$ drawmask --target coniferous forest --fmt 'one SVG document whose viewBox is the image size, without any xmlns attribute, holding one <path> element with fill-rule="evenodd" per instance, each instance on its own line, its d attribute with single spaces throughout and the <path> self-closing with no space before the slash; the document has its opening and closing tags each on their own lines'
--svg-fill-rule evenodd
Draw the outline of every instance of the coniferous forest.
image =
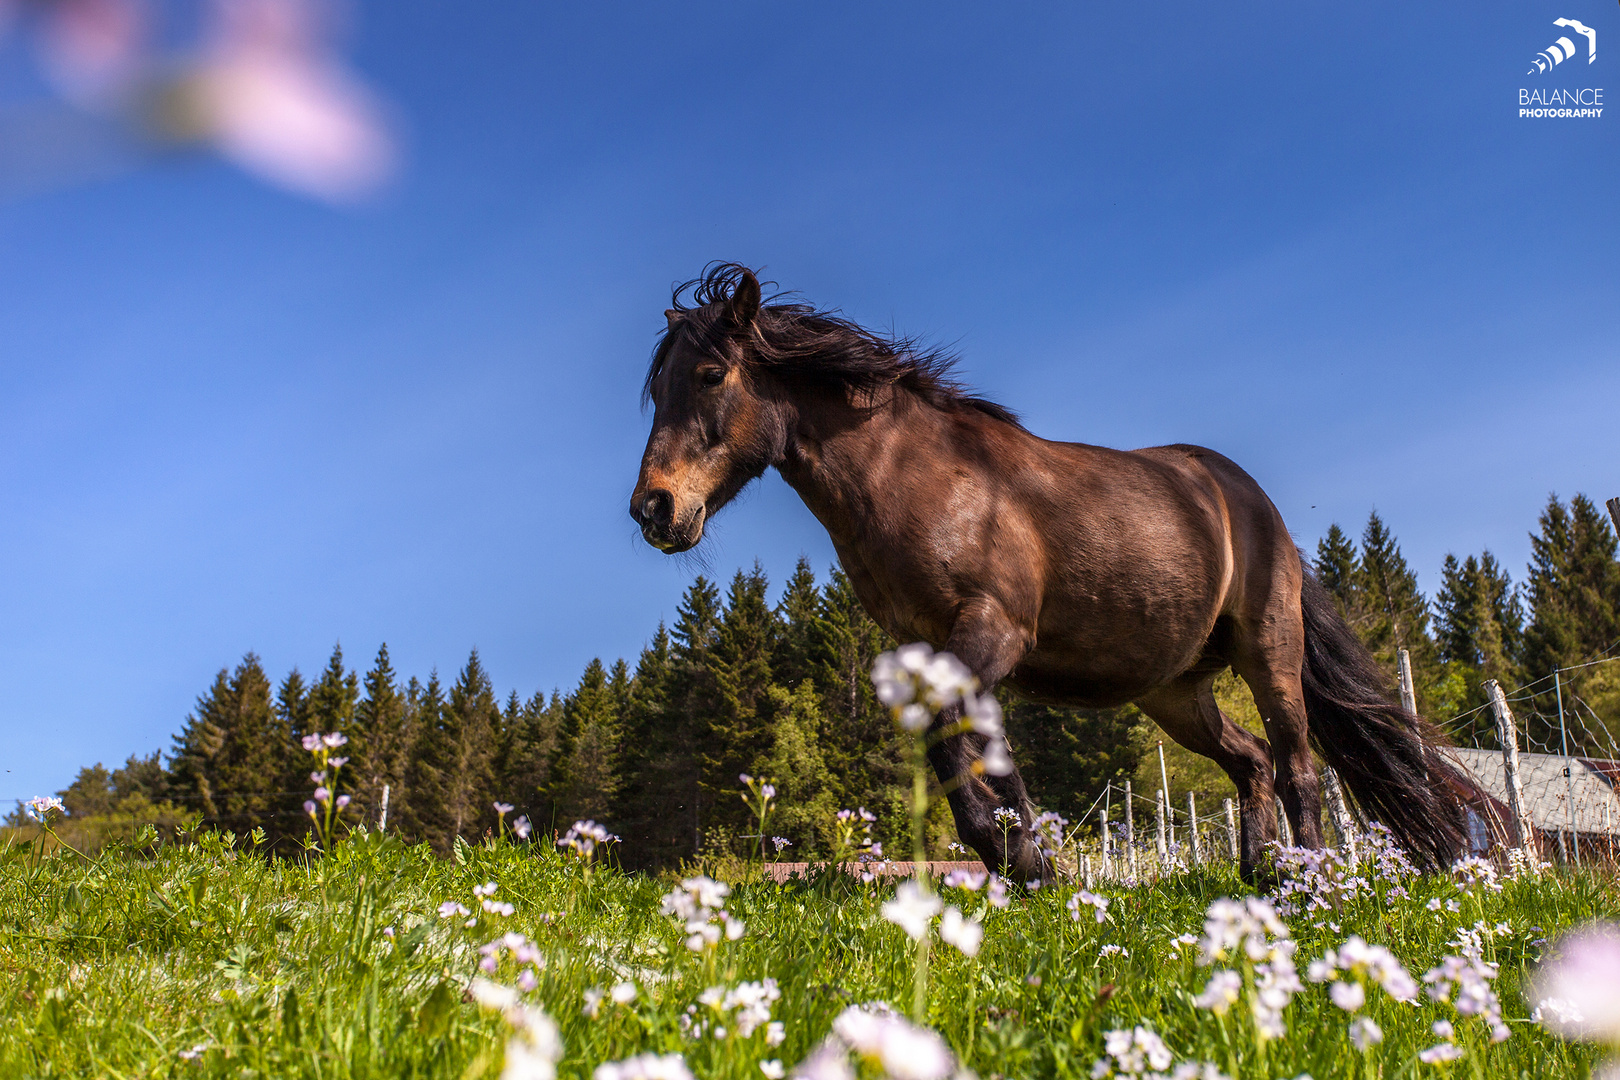
<svg viewBox="0 0 1620 1080">
<path fill-rule="evenodd" d="M 300 743 L 310 733 L 342 732 L 348 740 L 337 790 L 350 796 L 344 820 L 376 826 L 387 799 L 387 828 L 443 851 L 500 826 L 494 803 L 505 803 L 544 833 L 589 817 L 623 837 L 618 856 L 629 867 L 667 866 L 700 854 L 739 853 L 756 843 L 737 777 L 744 772 L 772 781 L 780 793 L 769 831 L 792 842 L 784 858 L 827 854 L 836 810 L 863 806 L 878 814 L 874 835 L 892 846 L 908 826 L 899 747 L 889 718 L 872 694 L 869 673 L 875 655 L 895 644 L 864 614 L 846 577 L 835 570 L 821 583 L 803 560 L 777 593 L 759 569 L 737 573 L 725 588 L 700 576 L 685 591 L 673 626 L 657 626 L 636 660 L 590 661 L 572 690 L 501 695 L 475 650 L 448 682 L 435 671 L 423 679 L 395 671 L 384 644 L 361 673 L 338 646 L 316 676 L 294 670 L 275 680 L 252 652 L 216 675 L 166 752 L 132 757 L 120 768 L 85 767 L 61 796 L 78 831 L 128 834 L 147 822 L 173 827 L 198 820 L 243 834 L 259 828 L 276 850 L 292 853 L 308 832 L 311 758 Z M 1525 578 L 1516 583 L 1490 552 L 1445 559 L 1436 596 L 1424 597 L 1390 527 L 1374 512 L 1356 542 L 1336 524 L 1315 548 L 1313 565 L 1354 629 L 1394 676 L 1396 649 L 1410 651 L 1420 711 L 1442 723 L 1483 703 L 1482 680 L 1551 694 L 1548 673 L 1620 653 L 1620 574 L 1614 530 L 1596 502 L 1579 494 L 1567 504 L 1553 496 L 1540 517 Z M 1035 803 L 1076 819 L 1108 784 L 1158 772 L 1151 750 L 1158 730 L 1132 708 L 1081 710 L 1035 705 L 1003 694 L 1009 739 Z M 1566 686 L 1620 731 L 1620 662 L 1571 671 Z M 1177 751 L 1178 785 L 1217 795 L 1224 780 Z M 1449 729 L 1460 742 L 1489 743 L 1489 713 L 1475 712 Z M 1258 723 L 1230 680 L 1220 693 L 1223 707 L 1242 723 Z M 939 853 L 953 836 L 946 806 L 937 804 L 932 842 Z M 1601 738 L 1580 752 L 1609 756 Z"/>
</svg>

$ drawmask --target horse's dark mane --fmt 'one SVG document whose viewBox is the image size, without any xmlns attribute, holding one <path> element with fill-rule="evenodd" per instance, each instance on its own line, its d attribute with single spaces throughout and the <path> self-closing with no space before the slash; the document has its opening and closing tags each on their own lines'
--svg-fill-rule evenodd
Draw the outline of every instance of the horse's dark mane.
<svg viewBox="0 0 1620 1080">
<path fill-rule="evenodd" d="M 891 386 L 900 387 L 941 410 L 971 409 L 1019 427 L 1019 418 L 1009 409 L 978 396 L 953 376 L 958 357 L 941 349 L 925 347 L 915 339 L 880 335 L 836 314 L 791 299 L 792 294 L 778 293 L 765 299 L 747 335 L 747 362 L 790 380 L 843 389 L 854 396 Z M 717 263 L 705 268 L 704 276 L 678 285 L 672 293 L 672 310 L 678 313 L 654 350 L 643 390 L 644 405 L 675 341 L 682 335 L 705 351 L 719 353 L 726 338 L 738 332 L 725 318 L 728 305 L 748 268 L 736 263 Z M 693 302 L 687 306 L 682 297 L 690 290 Z"/>
</svg>

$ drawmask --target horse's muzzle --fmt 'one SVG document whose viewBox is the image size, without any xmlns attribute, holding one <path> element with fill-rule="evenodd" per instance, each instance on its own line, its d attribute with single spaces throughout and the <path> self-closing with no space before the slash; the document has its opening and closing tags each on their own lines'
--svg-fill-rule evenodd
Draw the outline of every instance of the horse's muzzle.
<svg viewBox="0 0 1620 1080">
<path fill-rule="evenodd" d="M 675 502 L 672 493 L 663 488 L 652 488 L 640 497 L 632 499 L 630 514 L 640 527 L 644 540 L 668 555 L 688 550 L 697 544 L 701 537 L 707 509 L 700 504 L 686 521 L 678 524 L 675 520 Z"/>
</svg>

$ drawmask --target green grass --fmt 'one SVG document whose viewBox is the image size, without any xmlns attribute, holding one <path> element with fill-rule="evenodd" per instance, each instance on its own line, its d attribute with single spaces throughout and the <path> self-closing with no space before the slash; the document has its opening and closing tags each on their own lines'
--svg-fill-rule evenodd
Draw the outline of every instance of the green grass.
<svg viewBox="0 0 1620 1080">
<path fill-rule="evenodd" d="M 450 861 L 375 835 L 349 839 L 332 856 L 300 862 L 267 859 L 214 833 L 151 851 L 110 850 L 91 860 L 14 841 L 0 851 L 0 1008 L 0 1077 L 470 1077 L 499 1075 L 506 1024 L 463 997 L 483 941 L 508 928 L 529 935 L 547 958 L 540 985 L 529 997 L 558 1020 L 566 1046 L 562 1076 L 588 1076 L 598 1063 L 649 1050 L 682 1052 L 697 1077 L 760 1079 L 759 1060 L 778 1057 L 790 1067 L 811 1052 L 846 1005 L 881 1000 L 907 1010 L 912 994 L 912 943 L 878 914 L 887 889 L 829 880 L 816 885 L 737 884 L 727 908 L 748 923 L 746 936 L 701 956 L 688 951 L 680 928 L 658 908 L 672 881 L 583 867 L 544 848 L 493 844 L 460 848 Z M 1454 913 L 1426 911 L 1425 900 L 1459 896 L 1448 878 L 1416 879 L 1409 900 L 1358 900 L 1334 917 L 1339 929 L 1291 918 L 1299 969 L 1353 932 L 1392 949 L 1416 977 L 1450 951 L 1445 942 L 1476 919 L 1512 924 L 1485 953 L 1502 968 L 1497 987 L 1514 1035 L 1492 1047 L 1483 1024 L 1432 1002 L 1404 1006 L 1372 991 L 1366 1011 L 1384 1028 L 1386 1041 L 1364 1058 L 1345 1041 L 1346 1015 L 1330 1004 L 1324 987 L 1308 984 L 1286 1012 L 1289 1034 L 1260 1051 L 1240 1012 L 1219 1018 L 1191 1004 L 1210 973 L 1173 936 L 1199 932 L 1210 901 L 1247 892 L 1229 871 L 1215 869 L 1131 889 L 1099 888 L 1114 898 L 1106 924 L 1073 921 L 1063 906 L 1074 887 L 1061 884 L 984 911 L 985 943 L 976 959 L 934 942 L 927 1020 L 980 1077 L 1087 1077 L 1108 1029 L 1144 1024 L 1159 1033 L 1182 1060 L 1208 1060 L 1243 1077 L 1488 1076 L 1586 1076 L 1598 1051 L 1562 1042 L 1530 1023 L 1518 987 L 1541 951 L 1531 941 L 1620 909 L 1613 879 L 1587 875 L 1515 881 Z M 707 986 L 770 976 L 781 986 L 773 1017 L 786 1023 L 786 1041 L 685 1039 L 677 1020 Z M 446 899 L 477 909 L 472 888 L 489 880 L 516 909 L 510 918 L 487 916 L 471 931 L 435 912 Z M 1455 1020 L 1467 1057 L 1447 1067 L 1420 1065 L 1415 1054 L 1435 1041 L 1428 1026 L 1441 1017 Z M 583 991 L 629 978 L 642 992 L 629 1006 L 606 1004 L 596 1020 L 581 1014 Z M 956 893 L 946 899 L 978 913 L 984 896 Z M 1099 956 L 1104 944 L 1122 945 L 1130 955 Z M 193 1061 L 179 1053 L 198 1044 L 207 1049 Z"/>
</svg>

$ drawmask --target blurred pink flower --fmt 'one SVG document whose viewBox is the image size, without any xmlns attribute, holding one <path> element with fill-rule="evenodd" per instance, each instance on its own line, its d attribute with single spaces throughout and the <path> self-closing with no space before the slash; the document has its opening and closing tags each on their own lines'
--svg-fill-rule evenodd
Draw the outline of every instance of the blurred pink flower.
<svg viewBox="0 0 1620 1080">
<path fill-rule="evenodd" d="M 1533 1017 L 1549 1030 L 1566 1037 L 1620 1045 L 1620 925 L 1599 923 L 1571 932 L 1556 943 L 1556 957 L 1546 962 L 1532 981 L 1529 995 L 1534 1007 Z"/>
<path fill-rule="evenodd" d="M 128 89 L 140 68 L 147 27 L 146 8 L 139 0 L 52 0 L 41 5 L 40 58 L 47 76 L 63 95 L 78 104 L 91 107 L 110 105 Z"/>
<path fill-rule="evenodd" d="M 349 201 L 373 191 L 391 174 L 396 153 L 380 104 L 341 63 L 326 39 L 317 0 L 213 0 L 214 23 L 201 68 L 189 87 L 196 98 L 190 104 L 203 133 L 230 160 L 276 184 L 332 201 Z"/>
</svg>

